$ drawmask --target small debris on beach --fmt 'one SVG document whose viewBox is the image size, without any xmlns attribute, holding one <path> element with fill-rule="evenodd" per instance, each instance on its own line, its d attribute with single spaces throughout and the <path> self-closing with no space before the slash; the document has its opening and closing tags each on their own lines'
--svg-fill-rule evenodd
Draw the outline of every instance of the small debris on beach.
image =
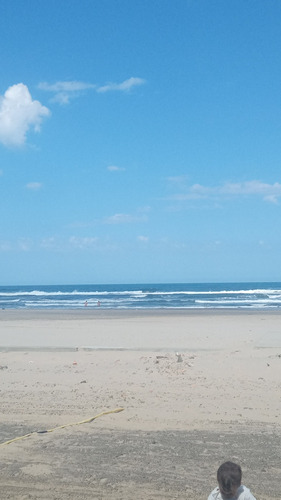
<svg viewBox="0 0 281 500">
<path fill-rule="evenodd" d="M 183 361 L 182 356 L 181 354 L 177 353 L 176 354 L 177 358 L 177 362 L 182 362 Z"/>
</svg>

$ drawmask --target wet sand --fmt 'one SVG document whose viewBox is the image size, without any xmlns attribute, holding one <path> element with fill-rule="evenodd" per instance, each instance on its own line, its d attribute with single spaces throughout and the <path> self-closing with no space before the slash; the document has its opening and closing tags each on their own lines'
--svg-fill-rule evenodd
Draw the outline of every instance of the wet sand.
<svg viewBox="0 0 281 500">
<path fill-rule="evenodd" d="M 1 499 L 78 499 L 82 498 L 125 499 L 205 499 L 216 484 L 216 469 L 225 459 L 240 462 L 244 473 L 244 481 L 259 500 L 280 499 L 281 464 L 281 405 L 280 390 L 281 354 L 280 313 L 189 311 L 77 311 L 6 311 L 0 311 L 0 378 L 1 416 L 0 443 L 33 432 L 30 436 L 0 447 L 0 477 Z M 71 423 L 75 424 L 116 408 L 123 408 L 122 412 L 103 415 L 90 423 L 75 425 L 45 433 L 36 433 Z"/>
</svg>

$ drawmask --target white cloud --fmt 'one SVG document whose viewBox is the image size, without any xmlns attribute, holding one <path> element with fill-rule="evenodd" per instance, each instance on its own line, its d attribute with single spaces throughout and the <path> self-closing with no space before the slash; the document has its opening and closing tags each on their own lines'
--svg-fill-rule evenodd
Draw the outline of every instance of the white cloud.
<svg viewBox="0 0 281 500">
<path fill-rule="evenodd" d="M 26 85 L 19 83 L 8 88 L 4 95 L 5 96 L 0 96 L 0 141 L 5 145 L 19 146 L 24 144 L 26 140 L 26 135 L 29 130 L 33 128 L 37 133 L 40 129 L 40 127 L 43 117 L 48 116 L 51 112 L 37 100 L 33 100 Z"/>
<path fill-rule="evenodd" d="M 30 190 L 40 190 L 42 187 L 42 183 L 38 182 L 31 182 L 27 184 L 26 183 L 26 188 Z"/>
<path fill-rule="evenodd" d="M 278 199 L 280 195 L 272 194 L 270 195 L 268 195 L 264 197 L 264 201 L 266 201 L 270 203 L 277 204 L 278 204 Z"/>
<path fill-rule="evenodd" d="M 58 247 L 56 240 L 54 237 L 47 237 L 42 239 L 39 244 L 41 248 L 48 249 L 57 249 Z"/>
<path fill-rule="evenodd" d="M 110 83 L 99 87 L 95 84 L 79 81 L 59 81 L 52 84 L 47 83 L 49 82 L 43 82 L 39 83 L 38 88 L 44 91 L 49 92 L 53 94 L 51 101 L 60 103 L 61 104 L 68 104 L 70 100 L 79 96 L 81 92 L 88 90 L 95 89 L 99 93 L 104 93 L 110 91 L 121 91 L 126 92 L 130 91 L 133 87 L 145 84 L 145 80 L 137 77 L 132 77 L 118 84 L 116 83 Z"/>
<path fill-rule="evenodd" d="M 180 201 L 200 199 L 230 197 L 245 196 L 257 196 L 262 197 L 263 200 L 272 203 L 278 203 L 278 200 L 281 195 L 281 184 L 277 182 L 273 184 L 264 183 L 256 180 L 248 181 L 236 183 L 232 183 L 228 182 L 221 185 L 211 187 L 198 184 L 195 184 L 186 189 L 184 193 L 174 195 L 172 199 Z"/>
<path fill-rule="evenodd" d="M 238 195 L 243 194 L 247 195 L 250 194 L 259 194 L 263 196 L 273 196 L 271 195 L 280 196 L 281 194 L 281 186 L 278 182 L 271 184 L 263 183 L 259 181 L 254 180 L 252 181 L 248 181 L 240 183 L 227 183 L 223 185 L 221 189 L 223 193 Z"/>
<path fill-rule="evenodd" d="M 137 239 L 142 242 L 147 242 L 149 241 L 149 237 L 141 235 L 137 237 Z"/>
<path fill-rule="evenodd" d="M 150 212 L 151 211 L 151 207 L 147 205 L 148 206 L 143 206 L 138 208 L 138 213 L 146 214 Z"/>
<path fill-rule="evenodd" d="M 146 216 L 139 216 L 141 217 L 131 215 L 129 214 L 118 213 L 111 216 L 104 218 L 103 222 L 106 224 L 118 224 L 131 223 L 138 222 L 146 220 Z"/>
<path fill-rule="evenodd" d="M 178 185 L 180 186 L 185 185 L 188 178 L 188 176 L 186 175 L 181 175 L 177 176 L 171 176 L 166 179 L 170 182 L 170 183 L 174 185 Z"/>
<path fill-rule="evenodd" d="M 109 216 L 105 216 L 100 218 L 95 218 L 91 220 L 80 221 L 76 221 L 69 224 L 68 223 L 68 227 L 73 228 L 85 228 L 94 227 L 101 224 L 104 225 L 104 224 L 111 225 L 126 224 L 146 222 L 148 218 L 148 214 L 151 209 L 148 205 L 137 209 L 135 214 L 121 213 L 117 213 L 113 215 Z"/>
<path fill-rule="evenodd" d="M 109 83 L 103 86 L 101 86 L 97 88 L 97 92 L 102 93 L 104 93 L 110 91 L 121 91 L 125 92 L 131 90 L 133 87 L 145 84 L 146 82 L 144 79 L 136 77 L 132 77 L 118 84 L 116 83 Z"/>
<path fill-rule="evenodd" d="M 107 167 L 107 170 L 112 171 L 110 172 L 124 171 L 125 169 L 126 168 L 115 166 L 116 165 L 111 165 Z"/>
<path fill-rule="evenodd" d="M 93 237 L 80 237 L 72 236 L 71 238 L 70 236 L 69 242 L 72 247 L 80 249 L 87 249 L 91 248 L 96 247 L 96 246 L 98 239 L 99 238 Z"/>
<path fill-rule="evenodd" d="M 46 82 L 42 82 L 39 84 L 39 88 L 43 90 L 54 92 L 75 92 L 77 91 L 91 89 L 97 87 L 93 84 L 79 81 L 60 81 L 53 84 L 49 84 Z"/>
<path fill-rule="evenodd" d="M 96 85 L 89 83 L 78 81 L 59 81 L 51 85 L 50 83 L 44 82 L 39 83 L 38 87 L 42 90 L 47 91 L 53 93 L 54 97 L 52 99 L 53 102 L 57 102 L 61 104 L 68 104 L 70 100 L 78 96 L 81 92 L 86 90 L 95 89 Z"/>
<path fill-rule="evenodd" d="M 76 250 L 86 250 L 93 249 L 97 248 L 98 238 L 96 237 L 86 237 L 72 236 L 66 239 L 64 237 L 58 238 L 54 236 L 43 238 L 39 241 L 39 247 L 47 251 L 60 251 L 58 252 L 75 249 Z"/>
<path fill-rule="evenodd" d="M 27 238 L 20 238 L 18 241 L 18 246 L 20 250 L 26 252 L 30 251 L 33 245 L 33 241 L 31 239 Z"/>
<path fill-rule="evenodd" d="M 11 246 L 10 242 L 6 241 L 0 241 L 0 251 L 7 252 L 5 251 L 9 251 L 11 250 Z"/>
</svg>

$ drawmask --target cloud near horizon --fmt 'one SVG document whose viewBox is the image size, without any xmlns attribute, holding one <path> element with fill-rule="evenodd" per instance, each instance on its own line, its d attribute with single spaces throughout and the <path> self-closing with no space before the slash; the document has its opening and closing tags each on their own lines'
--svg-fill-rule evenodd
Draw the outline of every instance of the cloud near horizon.
<svg viewBox="0 0 281 500">
<path fill-rule="evenodd" d="M 276 204 L 281 196 L 281 184 L 277 182 L 273 184 L 264 183 L 260 181 L 254 180 L 252 181 L 239 182 L 235 183 L 227 182 L 221 185 L 211 187 L 199 184 L 195 184 L 185 189 L 185 192 L 171 196 L 170 199 L 180 201 L 213 198 L 225 198 L 241 196 L 260 196 L 265 201 Z"/>
<path fill-rule="evenodd" d="M 10 86 L 5 92 L 4 96 L 0 96 L 0 142 L 6 146 L 20 146 L 25 144 L 27 132 L 31 129 L 39 133 L 41 124 L 43 118 L 49 116 L 50 112 L 48 108 L 44 106 L 37 100 L 33 100 L 27 86 L 21 83 Z"/>
</svg>

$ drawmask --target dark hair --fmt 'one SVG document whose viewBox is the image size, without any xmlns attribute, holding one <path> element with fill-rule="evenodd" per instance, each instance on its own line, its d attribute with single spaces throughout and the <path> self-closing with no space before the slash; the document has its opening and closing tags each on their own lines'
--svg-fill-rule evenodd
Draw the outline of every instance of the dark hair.
<svg viewBox="0 0 281 500">
<path fill-rule="evenodd" d="M 241 467 L 237 464 L 229 461 L 222 464 L 219 468 L 217 472 L 217 478 L 222 495 L 226 497 L 226 498 L 230 498 L 235 495 L 238 488 L 241 484 L 242 474 Z"/>
</svg>

